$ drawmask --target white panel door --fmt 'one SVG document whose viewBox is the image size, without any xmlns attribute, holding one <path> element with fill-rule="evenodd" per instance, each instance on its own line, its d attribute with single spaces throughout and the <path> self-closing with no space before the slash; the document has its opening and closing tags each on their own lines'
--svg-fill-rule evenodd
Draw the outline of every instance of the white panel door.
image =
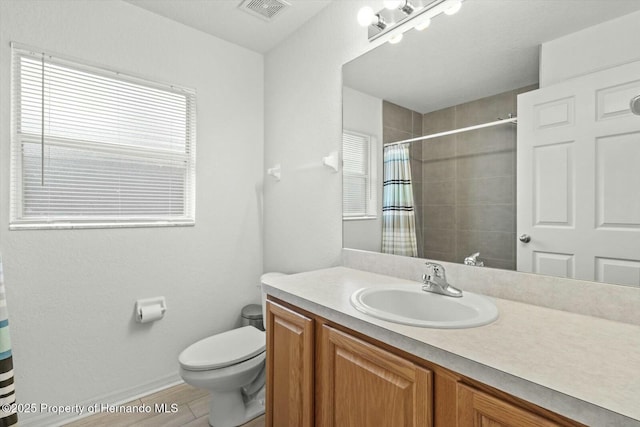
<svg viewBox="0 0 640 427">
<path fill-rule="evenodd" d="M 640 117 L 631 113 L 629 103 L 632 97 L 640 94 L 640 61 L 577 78 L 520 95 L 518 99 L 517 202 L 517 234 L 530 236 L 530 242 L 518 242 L 517 267 L 521 271 L 636 286 L 640 286 Z"/>
</svg>

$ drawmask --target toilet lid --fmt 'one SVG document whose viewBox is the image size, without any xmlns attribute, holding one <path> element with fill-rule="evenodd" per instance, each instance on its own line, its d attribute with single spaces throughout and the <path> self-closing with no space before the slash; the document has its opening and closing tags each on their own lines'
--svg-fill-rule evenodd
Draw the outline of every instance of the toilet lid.
<svg viewBox="0 0 640 427">
<path fill-rule="evenodd" d="M 249 359 L 265 351 L 266 341 L 265 333 L 252 326 L 245 326 L 203 339 L 193 344 L 184 350 L 179 356 L 179 362 L 182 367 L 187 370 L 210 370 L 217 369 L 233 365 Z"/>
</svg>

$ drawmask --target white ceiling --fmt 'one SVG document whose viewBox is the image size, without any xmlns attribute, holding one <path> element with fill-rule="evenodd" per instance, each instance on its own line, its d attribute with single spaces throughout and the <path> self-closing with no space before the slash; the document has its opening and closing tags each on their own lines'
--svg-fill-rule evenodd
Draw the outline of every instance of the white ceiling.
<svg viewBox="0 0 640 427">
<path fill-rule="evenodd" d="M 538 82 L 539 66 L 539 44 L 640 9 L 640 0 L 466 0 L 460 12 L 450 17 L 444 15 L 434 18 L 431 26 L 422 32 L 409 30 L 399 44 L 393 45 L 386 43 L 343 66 L 343 85 L 422 113 L 429 112 L 525 86 Z"/>
<path fill-rule="evenodd" d="M 287 0 L 291 5 L 285 9 L 268 22 L 238 9 L 241 0 L 124 0 L 132 4 L 173 20 L 260 53 L 265 53 L 271 49 L 331 3 L 332 0 Z"/>
</svg>

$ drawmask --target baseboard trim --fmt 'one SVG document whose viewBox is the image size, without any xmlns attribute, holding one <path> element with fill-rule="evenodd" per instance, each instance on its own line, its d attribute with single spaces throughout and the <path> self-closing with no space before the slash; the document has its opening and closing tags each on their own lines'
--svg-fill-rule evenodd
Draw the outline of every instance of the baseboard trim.
<svg viewBox="0 0 640 427">
<path fill-rule="evenodd" d="M 184 383 L 177 373 L 174 373 L 153 381 L 131 388 L 95 397 L 79 403 L 80 406 L 85 408 L 93 405 L 97 402 L 112 405 L 120 405 L 182 383 Z M 69 415 L 41 414 L 31 417 L 25 419 L 19 415 L 19 425 L 22 427 L 58 427 L 85 418 L 95 414 L 89 413 L 85 413 L 79 416 Z"/>
</svg>

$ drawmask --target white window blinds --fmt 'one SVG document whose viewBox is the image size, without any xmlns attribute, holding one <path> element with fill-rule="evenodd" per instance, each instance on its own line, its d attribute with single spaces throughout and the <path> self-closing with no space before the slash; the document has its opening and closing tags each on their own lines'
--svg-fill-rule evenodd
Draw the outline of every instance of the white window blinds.
<svg viewBox="0 0 640 427">
<path fill-rule="evenodd" d="M 376 214 L 376 189 L 375 184 L 376 172 L 375 157 L 376 159 L 375 140 L 372 136 L 350 131 L 343 131 L 343 215 L 344 219 L 375 218 Z"/>
<path fill-rule="evenodd" d="M 187 225 L 195 223 L 195 95 L 193 91 L 155 83 L 13 46 L 13 66 L 12 99 L 13 113 L 11 217 L 11 228 L 47 228 L 162 225 Z"/>
</svg>

